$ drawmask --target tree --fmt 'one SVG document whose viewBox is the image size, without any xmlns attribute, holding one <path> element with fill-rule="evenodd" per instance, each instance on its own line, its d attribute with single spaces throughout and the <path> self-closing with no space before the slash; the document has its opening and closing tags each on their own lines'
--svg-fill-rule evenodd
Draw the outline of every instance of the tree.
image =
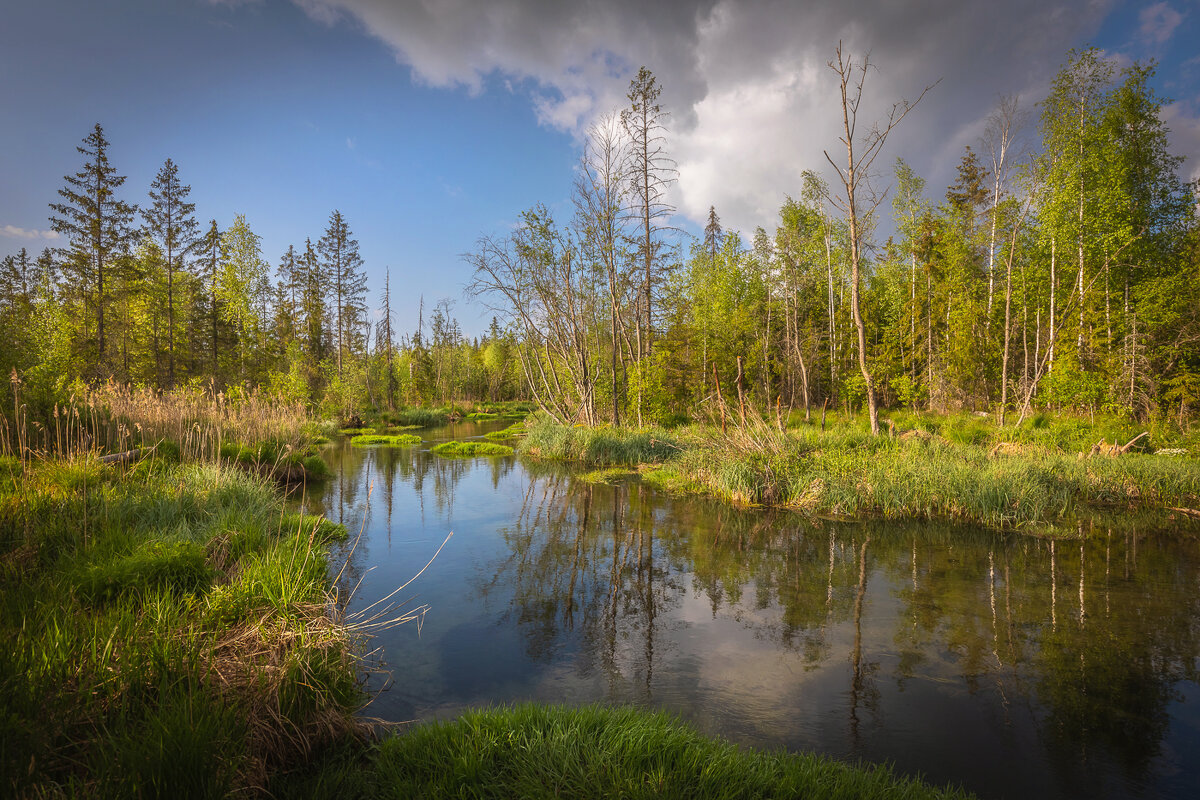
<svg viewBox="0 0 1200 800">
<path fill-rule="evenodd" d="M 218 360 L 218 345 L 219 341 L 218 322 L 221 316 L 219 298 L 217 287 L 224 250 L 223 234 L 219 229 L 217 221 L 212 219 L 208 230 L 198 244 L 198 252 L 208 290 L 210 349 L 212 374 L 214 378 L 219 375 Z"/>
<path fill-rule="evenodd" d="M 860 370 L 866 386 L 867 403 L 872 433 L 878 435 L 879 427 L 876 391 L 867 362 L 866 337 L 860 306 L 862 256 L 865 228 L 883 198 L 870 190 L 869 178 L 872 165 L 882 149 L 890 133 L 933 86 L 926 87 L 916 101 L 903 100 L 893 105 L 882 127 L 876 122 L 859 143 L 857 136 L 858 113 L 861 105 L 864 86 L 870 65 L 869 56 L 865 57 L 860 65 L 856 65 L 852 57 L 844 57 L 840 41 L 836 51 L 836 61 L 832 60 L 827 65 L 838 75 L 844 132 L 840 140 L 846 149 L 846 168 L 840 168 L 826 151 L 824 155 L 836 172 L 845 195 L 830 198 L 845 214 L 849 226 L 851 277 L 851 309 L 858 336 L 858 355 Z M 856 151 L 856 144 L 862 147 Z"/>
<path fill-rule="evenodd" d="M 629 277 L 624 270 L 625 254 L 623 250 L 624 226 L 623 206 L 626 200 L 625 187 L 630 165 L 622 131 L 613 116 L 604 116 L 590 128 L 577 175 L 573 197 L 576 210 L 576 226 L 582 255 L 602 278 L 607 288 L 609 326 L 611 401 L 612 425 L 620 426 L 621 384 L 620 376 L 627 369 L 620 342 L 628 342 L 623 314 L 626 307 Z M 637 413 L 641 413 L 640 381 Z M 587 326 L 580 325 L 577 333 L 582 336 Z"/>
<path fill-rule="evenodd" d="M 91 286 L 94 292 L 92 302 L 96 320 L 96 368 L 103 372 L 109 365 L 106 343 L 105 314 L 110 288 L 106 284 L 115 257 L 127 250 L 134 235 L 130 224 L 138 208 L 117 198 L 116 192 L 127 178 L 117 174 L 108 159 L 108 142 L 98 122 L 92 132 L 76 150 L 85 157 L 84 167 L 73 176 L 65 176 L 68 185 L 57 192 L 66 202 L 49 204 L 53 213 L 50 219 L 51 229 L 68 237 L 72 256 L 68 262 L 78 275 L 82 287 Z"/>
<path fill-rule="evenodd" d="M 222 258 L 213 295 L 220 300 L 222 318 L 236 329 L 238 340 L 239 374 L 244 381 L 247 377 L 246 362 L 247 345 L 256 343 L 255 338 L 263 321 L 254 298 L 266 276 L 268 266 L 261 256 L 260 237 L 251 230 L 243 215 L 239 214 L 222 236 Z"/>
<path fill-rule="evenodd" d="M 154 179 L 149 194 L 151 205 L 142 211 L 147 233 L 154 238 L 162 252 L 167 288 L 167 344 L 168 348 L 167 387 L 175 385 L 175 340 L 176 275 L 187 271 L 187 258 L 197 246 L 199 226 L 194 216 L 195 204 L 186 201 L 192 187 L 179 183 L 177 166 L 169 157 Z"/>
<path fill-rule="evenodd" d="M 385 270 L 385 284 L 383 298 L 382 317 L 377 326 L 379 340 L 381 346 L 376 346 L 377 353 L 382 350 L 385 356 L 386 379 L 385 384 L 388 406 L 390 410 L 395 408 L 395 394 L 397 386 L 395 376 L 393 363 L 394 345 L 394 337 L 390 299 L 390 267 Z"/>
<path fill-rule="evenodd" d="M 317 248 L 322 260 L 322 265 L 334 294 L 333 315 L 337 326 L 334 337 L 338 375 L 342 375 L 344 354 L 353 349 L 361 328 L 361 320 L 365 312 L 366 277 L 362 271 L 363 261 L 359 254 L 357 240 L 353 239 L 347 223 L 339 211 L 335 210 L 331 215 L 326 231 L 318 243 Z"/>
<path fill-rule="evenodd" d="M 662 90 L 652 73 L 644 65 L 632 81 L 627 95 L 631 105 L 621 113 L 622 124 L 630 141 L 631 215 L 637 220 L 639 229 L 633 238 L 637 258 L 643 269 L 639 322 L 636 326 L 639 358 L 650 354 L 653 325 L 653 293 L 665 254 L 663 235 L 666 229 L 665 222 L 675 210 L 667 203 L 666 192 L 676 176 L 675 162 L 667 155 L 665 123 L 669 115 L 658 102 Z"/>
</svg>

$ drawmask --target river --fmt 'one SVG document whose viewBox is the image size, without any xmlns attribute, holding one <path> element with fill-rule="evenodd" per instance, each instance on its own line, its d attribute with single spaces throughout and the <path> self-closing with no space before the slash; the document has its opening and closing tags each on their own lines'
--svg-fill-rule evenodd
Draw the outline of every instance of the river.
<svg viewBox="0 0 1200 800">
<path fill-rule="evenodd" d="M 448 459 L 431 455 L 430 444 L 505 427 L 506 421 L 420 430 L 425 442 L 413 448 L 356 448 L 340 440 L 323 452 L 337 475 L 310 490 L 309 507 L 349 527 L 352 542 L 341 548 L 341 595 L 353 616 L 416 575 L 443 548 L 426 570 L 392 601 L 391 615 L 424 609 L 414 621 L 375 632 L 363 642 L 374 699 L 363 714 L 391 722 L 447 720 L 467 708 L 518 702 L 630 704 L 673 712 L 705 732 L 748 746 L 819 752 L 846 761 L 882 762 L 936 784 L 957 783 L 985 798 L 1200 798 L 1200 539 L 1193 533 L 1157 530 L 1128 521 L 1116 528 L 1089 526 L 1081 540 L 1048 539 L 941 524 L 856 523 L 811 519 L 789 512 L 734 508 L 704 499 L 671 497 L 629 478 L 612 485 L 586 482 L 580 469 L 507 457 Z"/>
</svg>

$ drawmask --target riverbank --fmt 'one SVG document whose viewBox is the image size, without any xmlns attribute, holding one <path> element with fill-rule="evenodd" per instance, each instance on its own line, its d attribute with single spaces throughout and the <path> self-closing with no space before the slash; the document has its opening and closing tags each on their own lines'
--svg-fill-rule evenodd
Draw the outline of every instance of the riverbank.
<svg viewBox="0 0 1200 800">
<path fill-rule="evenodd" d="M 810 423 L 784 429 L 762 422 L 741 427 L 690 426 L 677 429 L 594 429 L 559 426 L 543 418 L 532 423 L 519 451 L 533 457 L 578 461 L 591 466 L 636 466 L 645 481 L 670 491 L 711 495 L 736 504 L 782 506 L 817 515 L 925 520 L 942 519 L 973 523 L 997 529 L 1034 529 L 1061 526 L 1088 512 L 1158 509 L 1185 519 L 1200 505 L 1200 473 L 1191 441 L 1181 435 L 1156 449 L 1150 436 L 1119 456 L 1091 455 L 1090 447 L 1101 440 L 1126 442 L 1135 435 L 1110 423 L 1104 426 L 1040 421 L 1025 427 L 1000 429 L 973 418 L 925 418 L 901 416 L 894 435 L 875 436 L 853 424 L 839 424 L 825 431 Z"/>
<path fill-rule="evenodd" d="M 215 797 L 264 789 L 269 775 L 304 762 L 332 742 L 355 736 L 362 729 L 353 712 L 362 704 L 349 630 L 330 614 L 327 544 L 347 536 L 344 528 L 314 517 L 286 513 L 279 488 L 230 464 L 178 463 L 157 453 L 132 465 L 101 463 L 95 455 L 67 460 L 4 460 L 0 464 L 0 635 L 7 645 L 0 650 L 0 787 L 15 796 L 142 796 L 147 794 Z"/>
</svg>

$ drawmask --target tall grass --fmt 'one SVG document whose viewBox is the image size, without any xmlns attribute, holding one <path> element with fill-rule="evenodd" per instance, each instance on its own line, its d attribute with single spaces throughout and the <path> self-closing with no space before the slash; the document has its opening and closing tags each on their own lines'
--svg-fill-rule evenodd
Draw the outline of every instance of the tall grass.
<svg viewBox="0 0 1200 800">
<path fill-rule="evenodd" d="M 304 762 L 327 744 L 360 731 L 352 712 L 361 704 L 348 626 L 328 611 L 337 608 L 329 586 L 326 544 L 346 529 L 315 518 L 285 514 L 279 494 L 265 482 L 219 464 L 177 464 L 153 457 L 132 468 L 103 464 L 93 457 L 24 462 L 9 456 L 0 462 L 0 666 L 0 796 L 171 796 L 222 797 L 263 788 L 269 773 Z"/>
<path fill-rule="evenodd" d="M 1103 430 L 1065 423 L 1068 432 L 1044 433 L 1045 428 L 997 429 L 986 420 L 964 416 L 951 418 L 902 419 L 902 424 L 918 423 L 917 433 L 874 437 L 860 423 L 840 423 L 823 432 L 812 424 L 784 431 L 759 419 L 727 430 L 699 425 L 667 432 L 614 429 L 567 428 L 542 420 L 533 426 L 521 449 L 529 455 L 580 461 L 590 466 L 656 464 L 656 469 L 643 469 L 643 479 L 671 490 L 712 494 L 738 504 L 787 506 L 815 513 L 895 519 L 955 519 L 1002 529 L 1061 525 L 1080 514 L 1100 509 L 1197 508 L 1200 504 L 1200 471 L 1191 457 L 1173 458 L 1132 451 L 1118 458 L 1086 458 L 1059 445 L 1084 443 L 1083 452 L 1107 433 L 1111 440 L 1127 441 L 1137 434 L 1113 424 Z"/>
<path fill-rule="evenodd" d="M 527 433 L 520 445 L 520 451 L 525 454 L 549 459 L 579 461 L 589 465 L 630 465 L 661 462 L 678 454 L 682 448 L 677 435 L 662 429 L 626 429 L 578 427 L 563 426 L 544 416 L 527 423 Z"/>
<path fill-rule="evenodd" d="M 167 441 L 178 447 L 181 456 L 188 460 L 215 460 L 223 443 L 236 442 L 247 444 L 270 441 L 298 447 L 311 436 L 304 404 L 281 401 L 255 392 L 231 397 L 210 387 L 182 388 L 162 393 L 146 388 L 131 388 L 109 381 L 53 407 L 48 419 L 32 419 L 20 398 L 20 380 L 14 382 L 14 407 L 0 414 L 0 453 L 21 457 L 67 457 L 82 453 L 119 453 Z"/>
</svg>

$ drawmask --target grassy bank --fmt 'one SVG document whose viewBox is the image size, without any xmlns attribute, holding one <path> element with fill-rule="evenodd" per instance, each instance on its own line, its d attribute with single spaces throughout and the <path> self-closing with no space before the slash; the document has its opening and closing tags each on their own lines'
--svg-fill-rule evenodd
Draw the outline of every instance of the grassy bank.
<svg viewBox="0 0 1200 800">
<path fill-rule="evenodd" d="M 703 735 L 666 715 L 625 708 L 588 707 L 575 709 L 530 705 L 507 709 L 469 712 L 453 722 L 425 725 L 385 740 L 364 759 L 348 754 L 326 763 L 319 775 L 299 775 L 274 787 L 278 796 L 336 798 L 590 798 L 783 798 L 957 798 L 970 796 L 960 791 L 935 789 L 915 780 L 897 777 L 884 767 L 856 767 L 816 756 L 746 750 Z"/>
<path fill-rule="evenodd" d="M 361 703 L 347 631 L 326 614 L 329 598 L 325 545 L 346 530 L 315 518 L 286 514 L 277 488 L 231 466 L 183 464 L 155 456 L 129 466 L 104 465 L 93 456 L 66 460 L 3 460 L 0 469 L 0 671 L 0 794 L 20 796 L 218 796 L 264 788 L 268 775 L 305 761 L 327 744 L 358 730 L 352 712 Z"/>
<path fill-rule="evenodd" d="M 533 424 L 520 449 L 528 455 L 579 461 L 592 466 L 640 465 L 644 480 L 673 491 L 707 493 L 735 503 L 784 506 L 821 514 L 909 519 L 946 519 L 973 522 L 996 528 L 1023 528 L 1060 524 L 1085 511 L 1099 509 L 1197 508 L 1200 504 L 1200 470 L 1185 438 L 1167 441 L 1175 455 L 1155 455 L 1153 445 L 1115 457 L 1085 457 L 1089 447 L 1101 439 L 1126 441 L 1134 435 L 1118 428 L 1105 433 L 1076 421 L 1056 425 L 1039 422 L 1019 429 L 999 429 L 975 418 L 903 419 L 894 436 L 875 437 L 856 425 L 842 424 L 825 431 L 808 424 L 782 431 L 762 423 L 727 430 L 695 426 L 670 431 L 569 428 L 541 420 Z"/>
</svg>

